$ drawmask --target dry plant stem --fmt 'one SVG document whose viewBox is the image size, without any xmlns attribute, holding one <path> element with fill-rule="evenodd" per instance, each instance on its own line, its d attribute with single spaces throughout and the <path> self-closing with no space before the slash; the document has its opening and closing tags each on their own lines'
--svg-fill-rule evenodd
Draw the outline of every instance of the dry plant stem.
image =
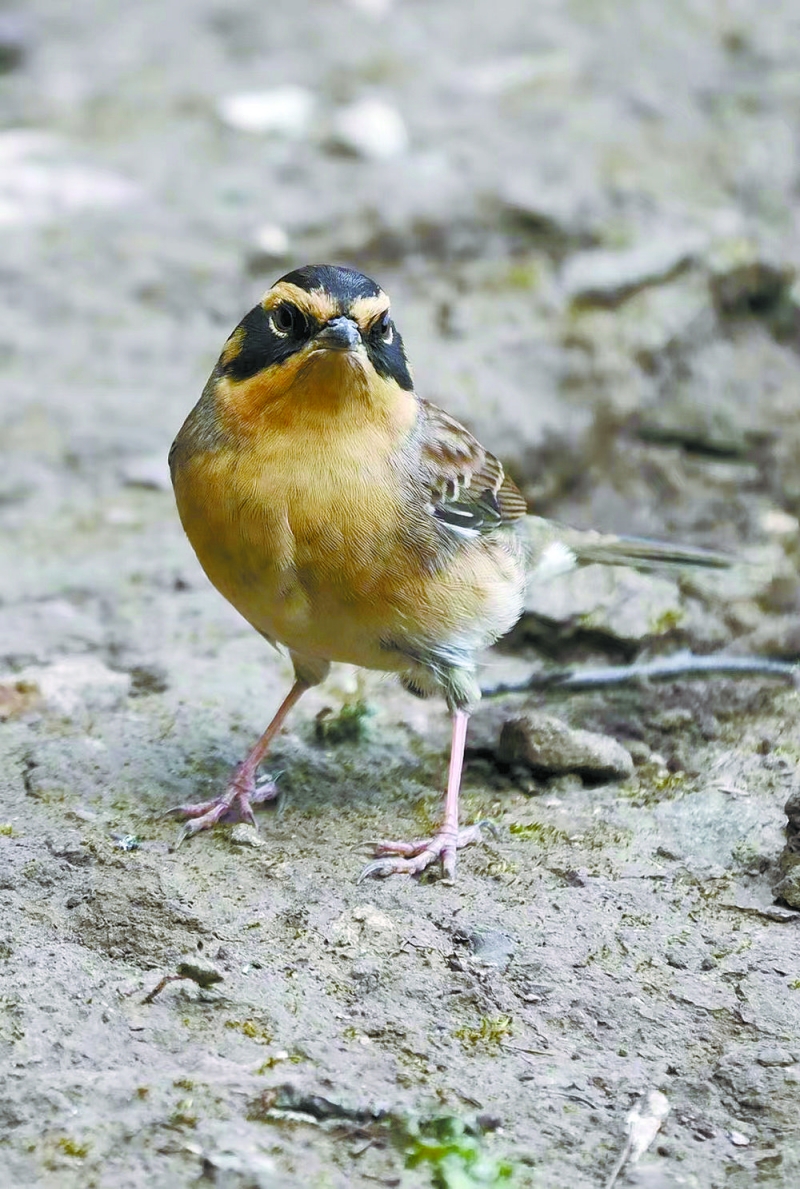
<svg viewBox="0 0 800 1189">
<path fill-rule="evenodd" d="M 304 682 L 297 679 L 260 739 L 242 763 L 238 765 L 224 793 L 212 800 L 194 805 L 179 805 L 170 810 L 170 814 L 189 818 L 178 840 L 178 846 L 185 839 L 224 820 L 241 820 L 256 826 L 251 803 L 273 799 L 277 794 L 277 788 L 272 781 L 257 791 L 255 781 L 257 770 L 291 710 L 309 686 Z"/>
<path fill-rule="evenodd" d="M 171 982 L 183 980 L 188 976 L 176 974 L 164 976 L 159 982 L 145 997 L 142 1001 L 142 1005 L 152 1003 L 158 994 Z"/>
<path fill-rule="evenodd" d="M 630 1134 L 627 1139 L 624 1147 L 618 1159 L 613 1168 L 609 1178 L 605 1185 L 605 1189 L 614 1189 L 620 1175 L 630 1155 L 632 1143 Z"/>
<path fill-rule="evenodd" d="M 724 674 L 735 676 L 758 675 L 775 677 L 796 683 L 800 680 L 800 670 L 796 663 L 773 658 L 755 656 L 699 655 L 683 650 L 672 655 L 623 665 L 614 665 L 583 669 L 564 669 L 559 671 L 537 672 L 522 682 L 502 683 L 482 690 L 482 695 L 487 698 L 551 687 L 575 690 L 616 686 L 644 680 L 670 679 L 681 676 L 708 676 Z"/>
<path fill-rule="evenodd" d="M 376 853 L 380 856 L 396 856 L 389 858 L 379 857 L 362 870 L 359 881 L 372 876 L 383 877 L 394 874 L 419 874 L 440 857 L 445 878 L 452 879 L 455 873 L 457 849 L 481 840 L 480 828 L 476 825 L 459 829 L 459 796 L 469 713 L 460 709 L 454 712 L 452 742 L 443 822 L 441 828 L 433 838 L 411 842 L 383 841 L 376 844 Z"/>
</svg>

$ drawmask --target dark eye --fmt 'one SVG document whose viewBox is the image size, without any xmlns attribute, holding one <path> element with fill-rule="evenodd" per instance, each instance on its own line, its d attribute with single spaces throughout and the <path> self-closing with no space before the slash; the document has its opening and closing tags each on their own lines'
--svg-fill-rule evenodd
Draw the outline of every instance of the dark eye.
<svg viewBox="0 0 800 1189">
<path fill-rule="evenodd" d="M 273 328 L 279 335 L 300 338 L 307 332 L 307 322 L 305 317 L 297 307 L 287 303 L 284 303 L 276 307 L 272 317 Z"/>
<path fill-rule="evenodd" d="M 376 323 L 376 332 L 384 343 L 389 344 L 393 341 L 393 327 L 388 309 Z"/>
</svg>

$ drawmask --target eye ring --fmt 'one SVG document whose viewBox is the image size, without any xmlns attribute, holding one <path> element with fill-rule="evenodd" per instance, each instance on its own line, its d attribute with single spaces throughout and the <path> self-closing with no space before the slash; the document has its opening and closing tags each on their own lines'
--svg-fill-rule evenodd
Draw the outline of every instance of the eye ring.
<svg viewBox="0 0 800 1189">
<path fill-rule="evenodd" d="M 394 337 L 394 331 L 390 316 L 389 310 L 386 310 L 376 324 L 376 329 L 382 341 L 389 346 L 392 342 Z"/>
<path fill-rule="evenodd" d="M 284 302 L 277 306 L 273 312 L 271 320 L 273 332 L 280 337 L 288 337 L 301 338 L 307 331 L 307 320 L 299 309 L 289 303 Z"/>
</svg>

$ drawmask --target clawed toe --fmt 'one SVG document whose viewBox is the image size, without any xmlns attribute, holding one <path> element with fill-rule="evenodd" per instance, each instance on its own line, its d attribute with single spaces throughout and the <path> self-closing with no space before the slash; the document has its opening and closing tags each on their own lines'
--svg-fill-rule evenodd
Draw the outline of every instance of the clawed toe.
<svg viewBox="0 0 800 1189">
<path fill-rule="evenodd" d="M 481 841 L 481 832 L 479 824 L 460 829 L 457 833 L 443 832 L 430 839 L 410 842 L 381 841 L 375 844 L 376 858 L 364 868 L 357 879 L 358 884 L 369 878 L 385 878 L 393 874 L 415 875 L 421 873 L 440 858 L 444 878 L 451 881 L 455 874 L 457 849 Z"/>
<path fill-rule="evenodd" d="M 412 858 L 393 857 L 379 858 L 366 865 L 357 878 L 356 883 L 359 884 L 368 878 L 386 878 L 392 875 L 399 874 L 413 875 L 421 873 L 434 861 L 437 856 L 433 854 L 426 856 L 423 862 L 419 862 L 419 855 Z M 444 855 L 442 857 L 444 864 Z"/>
<path fill-rule="evenodd" d="M 411 842 L 380 840 L 373 844 L 376 856 L 392 855 L 410 859 L 421 855 L 429 850 L 436 856 L 448 849 L 462 848 L 473 843 L 482 841 L 481 828 L 489 823 L 481 823 L 459 829 L 455 836 L 449 833 L 440 833 L 429 839 L 416 840 Z"/>
<path fill-rule="evenodd" d="M 217 803 L 215 799 L 201 803 L 187 804 L 181 804 L 170 807 L 158 815 L 159 820 L 169 817 L 176 817 L 197 818 L 201 817 L 212 809 Z"/>
<path fill-rule="evenodd" d="M 392 875 L 417 875 L 425 871 L 439 858 L 441 862 L 444 881 L 451 881 L 455 875 L 456 851 L 452 843 L 438 846 L 433 839 L 426 849 L 411 857 L 398 856 L 379 858 L 366 866 L 360 874 L 356 883 L 360 883 L 367 878 L 386 878 Z"/>
<path fill-rule="evenodd" d="M 371 843 L 376 856 L 393 855 L 409 858 L 417 856 L 424 852 L 432 843 L 432 839 L 423 839 L 410 842 L 378 840 Z"/>
<path fill-rule="evenodd" d="M 244 785 L 237 780 L 238 772 L 224 794 L 215 799 L 201 803 L 175 806 L 167 810 L 162 816 L 179 816 L 187 819 L 175 845 L 179 846 L 185 841 L 200 832 L 220 824 L 233 824 L 243 821 L 257 829 L 257 823 L 253 810 L 253 804 L 260 804 L 277 798 L 278 788 L 274 781 L 267 779 L 255 786 L 251 784 Z"/>
</svg>

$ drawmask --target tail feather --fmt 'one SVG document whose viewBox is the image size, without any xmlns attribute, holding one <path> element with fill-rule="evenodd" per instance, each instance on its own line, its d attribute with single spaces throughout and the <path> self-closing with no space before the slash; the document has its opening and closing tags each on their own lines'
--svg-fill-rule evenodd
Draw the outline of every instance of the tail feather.
<svg viewBox="0 0 800 1189">
<path fill-rule="evenodd" d="M 644 570 L 662 567 L 698 567 L 725 569 L 733 564 L 732 557 L 698 547 L 686 546 L 634 537 L 627 537 L 574 529 L 546 519 L 528 515 L 518 525 L 528 550 L 530 571 L 538 577 L 547 578 L 566 573 L 580 565 L 597 564 L 628 566 Z"/>
</svg>

